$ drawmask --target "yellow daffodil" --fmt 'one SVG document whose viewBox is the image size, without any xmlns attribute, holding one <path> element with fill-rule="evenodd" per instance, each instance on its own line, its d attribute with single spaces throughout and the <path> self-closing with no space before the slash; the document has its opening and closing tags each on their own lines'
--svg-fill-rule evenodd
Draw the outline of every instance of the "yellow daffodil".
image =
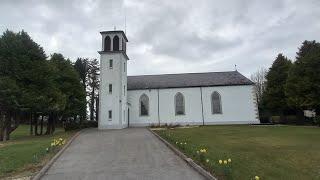
<svg viewBox="0 0 320 180">
<path fill-rule="evenodd" d="M 223 161 L 221 160 L 219 160 L 219 164 L 222 164 Z"/>
<path fill-rule="evenodd" d="M 229 162 L 226 160 L 224 160 L 223 163 L 226 164 Z"/>
<path fill-rule="evenodd" d="M 198 155 L 199 153 L 199 151 L 195 151 L 197 152 Z"/>
<path fill-rule="evenodd" d="M 183 143 L 180 143 L 181 146 Z"/>
<path fill-rule="evenodd" d="M 209 161 L 209 159 L 206 159 L 207 164 Z"/>
<path fill-rule="evenodd" d="M 184 144 L 186 145 L 188 143 L 185 142 Z"/>
<path fill-rule="evenodd" d="M 255 180 L 259 180 L 260 179 L 259 176 L 255 176 Z"/>
<path fill-rule="evenodd" d="M 228 162 L 231 163 L 231 159 L 229 157 Z"/>
<path fill-rule="evenodd" d="M 175 143 L 178 144 L 178 142 Z"/>
</svg>

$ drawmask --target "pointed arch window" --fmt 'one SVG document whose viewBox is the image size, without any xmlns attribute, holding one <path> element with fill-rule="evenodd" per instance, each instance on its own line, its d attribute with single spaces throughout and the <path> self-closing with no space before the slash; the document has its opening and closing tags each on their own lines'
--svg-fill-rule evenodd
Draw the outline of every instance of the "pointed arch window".
<svg viewBox="0 0 320 180">
<path fill-rule="evenodd" d="M 105 38 L 104 47 L 104 51 L 111 51 L 111 40 L 109 36 L 106 36 Z"/>
<path fill-rule="evenodd" d="M 211 96 L 212 112 L 212 114 L 222 114 L 221 98 L 220 94 L 218 92 L 214 91 Z"/>
<path fill-rule="evenodd" d="M 116 36 L 114 36 L 113 41 L 113 51 L 119 51 L 119 38 L 116 34 Z"/>
<path fill-rule="evenodd" d="M 148 116 L 149 114 L 149 99 L 147 95 L 145 94 L 144 94 L 140 96 L 139 102 L 140 112 L 140 116 Z"/>
<path fill-rule="evenodd" d="M 184 115 L 185 113 L 185 104 L 184 97 L 182 93 L 178 92 L 175 96 L 175 114 L 178 115 Z"/>
</svg>

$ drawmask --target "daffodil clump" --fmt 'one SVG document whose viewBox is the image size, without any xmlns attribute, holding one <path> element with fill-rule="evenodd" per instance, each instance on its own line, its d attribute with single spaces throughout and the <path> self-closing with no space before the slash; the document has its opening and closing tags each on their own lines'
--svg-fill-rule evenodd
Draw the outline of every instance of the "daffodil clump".
<svg viewBox="0 0 320 180">
<path fill-rule="evenodd" d="M 49 147 L 47 149 L 46 147 L 46 152 L 49 152 L 57 148 L 58 147 L 63 146 L 66 142 L 66 140 L 62 138 L 56 138 L 58 139 L 53 139 Z"/>
<path fill-rule="evenodd" d="M 220 160 L 217 162 L 221 165 L 226 165 L 231 163 L 232 161 L 230 158 L 226 160 Z"/>
<path fill-rule="evenodd" d="M 199 157 L 200 161 L 204 163 L 205 162 L 207 162 L 208 164 L 209 160 L 208 159 L 208 163 L 206 157 L 207 152 L 208 152 L 206 148 L 202 148 L 196 151 L 196 152 Z"/>
<path fill-rule="evenodd" d="M 51 147 L 61 146 L 65 144 L 66 140 L 65 142 L 65 139 L 61 138 L 57 139 L 53 139 L 53 141 L 51 143 Z"/>
<path fill-rule="evenodd" d="M 255 180 L 260 180 L 260 177 L 259 176 L 255 176 L 254 179 Z"/>
</svg>

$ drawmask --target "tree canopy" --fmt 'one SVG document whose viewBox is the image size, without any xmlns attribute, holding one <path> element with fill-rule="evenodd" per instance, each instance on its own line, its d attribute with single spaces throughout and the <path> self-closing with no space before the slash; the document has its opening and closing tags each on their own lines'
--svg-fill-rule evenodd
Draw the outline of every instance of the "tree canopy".
<svg viewBox="0 0 320 180">
<path fill-rule="evenodd" d="M 288 104 L 293 107 L 303 110 L 304 109 L 316 110 L 319 115 L 320 111 L 320 43 L 313 41 L 304 41 L 299 49 L 297 53 L 296 60 L 293 65 L 289 72 L 288 79 L 286 85 L 286 94 L 288 98 Z"/>
<path fill-rule="evenodd" d="M 289 70 L 291 66 L 291 61 L 281 54 L 278 54 L 278 55 L 269 70 L 266 76 L 267 83 L 266 84 L 266 88 L 263 99 L 265 104 L 266 108 L 277 113 L 283 114 L 284 112 L 287 108 L 287 99 L 285 93 L 284 87 L 287 79 Z"/>
<path fill-rule="evenodd" d="M 37 127 L 39 114 L 49 115 L 47 134 L 53 133 L 54 129 L 54 124 L 61 119 L 65 119 L 82 115 L 85 111 L 86 107 L 85 92 L 81 85 L 79 76 L 73 65 L 69 59 L 65 59 L 62 54 L 53 53 L 48 61 L 43 48 L 31 39 L 27 33 L 23 31 L 16 33 L 6 30 L 0 38 L 0 128 L 0 140 L 9 138 L 9 134 L 13 130 L 11 124 L 11 119 L 19 120 L 18 115 L 22 113 L 30 114 L 30 120 L 31 128 L 33 124 Z M 38 134 L 31 129 L 30 134 Z M 16 121 L 14 124 L 18 124 Z"/>
</svg>

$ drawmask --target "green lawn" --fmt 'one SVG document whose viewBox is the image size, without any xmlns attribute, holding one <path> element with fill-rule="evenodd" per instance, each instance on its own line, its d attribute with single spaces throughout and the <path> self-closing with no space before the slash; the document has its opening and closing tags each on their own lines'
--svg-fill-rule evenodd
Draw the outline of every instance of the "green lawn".
<svg viewBox="0 0 320 180">
<path fill-rule="evenodd" d="M 62 137 L 63 139 L 71 137 L 75 132 L 64 132 L 64 130 L 58 127 L 54 135 L 32 136 L 29 135 L 29 126 L 25 125 L 20 125 L 11 135 L 11 140 L 4 143 L 0 141 L 0 178 L 11 176 L 24 175 L 28 176 L 37 171 L 56 153 L 58 149 L 54 151 L 47 153 L 46 149 L 50 146 L 51 142 L 54 138 L 58 138 Z"/>
<path fill-rule="evenodd" d="M 316 127 L 288 126 L 259 126 L 236 125 L 232 126 L 208 126 L 185 129 L 179 128 L 155 131 L 184 152 L 221 179 L 225 179 L 248 180 L 257 175 L 262 179 L 278 179 L 303 180 L 320 179 L 320 128 Z M 209 163 L 200 160 L 199 155 L 195 152 L 200 148 L 207 148 L 209 152 L 205 154 L 205 159 L 209 159 Z M 231 158 L 232 162 L 230 164 L 231 168 L 227 168 L 227 173 L 218 162 L 221 158 L 222 160 Z M 176 142 L 187 142 L 187 145 L 176 145 Z M 224 174 L 230 174 L 229 177 Z"/>
</svg>

